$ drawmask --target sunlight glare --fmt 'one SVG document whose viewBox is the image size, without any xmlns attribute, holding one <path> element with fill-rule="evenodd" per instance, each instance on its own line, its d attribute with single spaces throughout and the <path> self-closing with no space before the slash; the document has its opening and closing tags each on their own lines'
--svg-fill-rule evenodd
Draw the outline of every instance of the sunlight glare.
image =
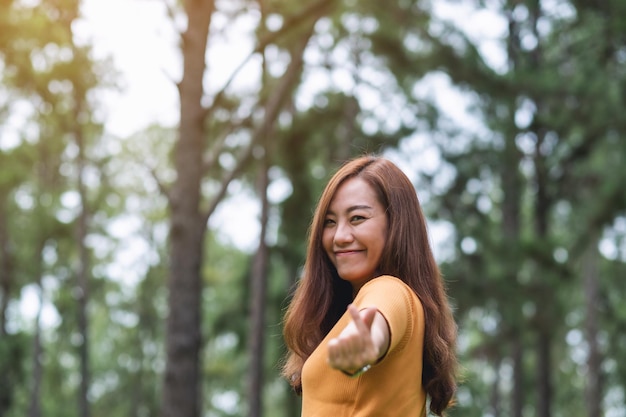
<svg viewBox="0 0 626 417">
<path fill-rule="evenodd" d="M 175 82 L 180 78 L 181 68 L 174 24 L 168 19 L 164 3 L 144 0 L 109 0 L 105 2 L 98 0 L 85 0 L 81 6 L 82 19 L 78 20 L 72 28 L 79 43 L 93 43 L 94 58 L 102 60 L 110 58 L 116 71 L 120 71 L 120 76 L 117 80 L 122 91 L 117 92 L 109 91 L 101 92 L 101 98 L 108 113 L 106 117 L 106 129 L 114 135 L 128 136 L 157 121 L 164 125 L 172 125 L 178 122 L 178 97 Z"/>
</svg>

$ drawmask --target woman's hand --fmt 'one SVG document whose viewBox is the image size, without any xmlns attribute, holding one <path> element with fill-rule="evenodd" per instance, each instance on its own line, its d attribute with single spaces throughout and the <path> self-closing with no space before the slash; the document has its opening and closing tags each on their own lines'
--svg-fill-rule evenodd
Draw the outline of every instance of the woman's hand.
<svg viewBox="0 0 626 417">
<path fill-rule="evenodd" d="M 376 308 L 370 307 L 359 311 L 352 304 L 347 307 L 353 321 L 341 332 L 339 336 L 330 340 L 328 344 L 328 362 L 331 367 L 348 373 L 353 373 L 368 365 L 374 364 L 386 353 L 389 346 L 389 327 L 381 313 Z"/>
</svg>

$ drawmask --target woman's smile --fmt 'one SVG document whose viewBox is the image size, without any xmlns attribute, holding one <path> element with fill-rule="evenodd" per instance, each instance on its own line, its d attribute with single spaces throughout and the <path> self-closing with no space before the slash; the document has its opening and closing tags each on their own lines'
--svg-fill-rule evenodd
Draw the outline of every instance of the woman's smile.
<svg viewBox="0 0 626 417">
<path fill-rule="evenodd" d="M 350 250 L 346 251 L 335 251 L 336 256 L 343 256 L 347 255 L 356 254 L 362 252 L 362 250 Z"/>
</svg>

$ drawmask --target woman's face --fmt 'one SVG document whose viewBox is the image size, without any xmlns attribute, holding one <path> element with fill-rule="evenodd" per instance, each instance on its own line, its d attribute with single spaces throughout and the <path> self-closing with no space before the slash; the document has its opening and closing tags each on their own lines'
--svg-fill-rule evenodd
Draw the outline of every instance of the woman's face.
<svg viewBox="0 0 626 417">
<path fill-rule="evenodd" d="M 324 249 L 341 278 L 351 283 L 355 291 L 368 281 L 377 275 L 381 257 L 387 236 L 388 224 L 385 208 L 380 203 L 373 188 L 365 181 L 356 177 L 346 181 L 339 187 L 330 204 L 329 209 L 325 217 L 322 241 Z"/>
</svg>

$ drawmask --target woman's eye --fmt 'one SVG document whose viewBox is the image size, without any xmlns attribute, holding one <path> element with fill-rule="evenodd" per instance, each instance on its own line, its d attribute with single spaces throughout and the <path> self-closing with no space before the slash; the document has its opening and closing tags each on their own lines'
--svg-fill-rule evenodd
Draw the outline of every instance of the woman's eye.
<svg viewBox="0 0 626 417">
<path fill-rule="evenodd" d="M 331 226 L 335 223 L 334 220 L 330 219 L 325 219 L 324 222 L 324 226 L 326 227 Z"/>
<path fill-rule="evenodd" d="M 358 222 L 364 220 L 365 220 L 365 218 L 364 216 L 356 215 L 354 216 L 352 216 L 351 219 L 352 222 Z"/>
</svg>

